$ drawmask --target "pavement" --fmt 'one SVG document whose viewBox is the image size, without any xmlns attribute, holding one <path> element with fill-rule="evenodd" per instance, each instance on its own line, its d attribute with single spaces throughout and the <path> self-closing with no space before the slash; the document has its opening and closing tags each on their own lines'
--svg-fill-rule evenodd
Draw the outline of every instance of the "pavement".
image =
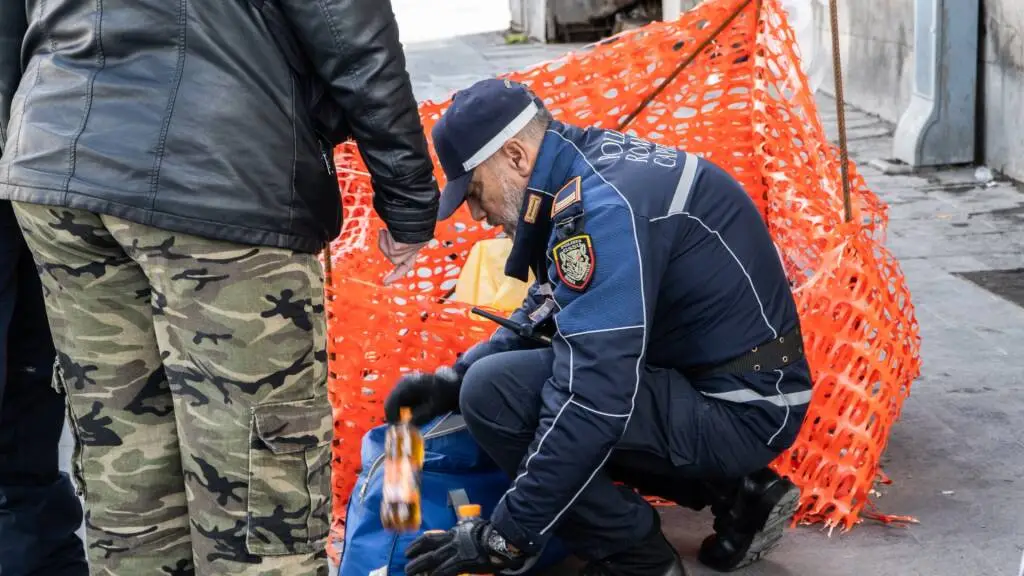
<svg viewBox="0 0 1024 576">
<path fill-rule="evenodd" d="M 869 185 L 892 208 L 887 245 L 899 260 L 911 291 L 921 329 L 923 369 L 893 429 L 882 466 L 894 483 L 880 487 L 875 503 L 883 513 L 915 516 L 921 523 L 907 527 L 886 526 L 868 520 L 848 532 L 827 533 L 820 525 L 794 528 L 773 555 L 736 575 L 885 576 L 1021 576 L 1024 572 L 1024 380 L 1024 192 L 1019 184 L 1000 179 L 984 184 L 975 179 L 975 167 L 950 168 L 915 174 L 885 174 L 871 162 L 891 156 L 892 125 L 850 107 L 846 108 L 850 152 Z M 508 3 L 503 0 L 393 0 L 417 99 L 439 100 L 475 80 L 556 57 L 577 45 L 505 45 L 498 31 L 508 26 Z M 714 574 L 695 563 L 696 549 L 711 527 L 710 515 L 669 508 L 663 515 L 665 529 L 695 576 Z M 819 112 L 832 137 L 836 138 L 835 104 L 828 96 L 818 95 Z"/>
</svg>

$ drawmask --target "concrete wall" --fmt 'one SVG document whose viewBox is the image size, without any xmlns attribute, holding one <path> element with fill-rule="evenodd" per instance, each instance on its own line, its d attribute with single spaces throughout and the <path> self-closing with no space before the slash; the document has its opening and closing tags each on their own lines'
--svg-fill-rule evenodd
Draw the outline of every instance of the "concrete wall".
<svg viewBox="0 0 1024 576">
<path fill-rule="evenodd" d="M 850 102 L 859 107 L 892 122 L 898 119 L 910 99 L 913 45 L 913 12 L 914 0 L 839 0 L 840 37 L 843 60 L 845 93 Z M 834 93 L 828 0 L 781 0 L 784 7 L 810 4 L 813 16 L 812 35 L 809 44 L 818 49 L 812 58 L 815 69 L 821 63 L 823 78 L 821 89 L 830 94 Z M 663 17 L 667 20 L 677 19 L 681 12 L 699 4 L 701 0 L 663 0 Z M 1024 2 L 1024 0 L 1003 0 L 1007 2 Z"/>
<path fill-rule="evenodd" d="M 984 92 L 982 96 L 984 106 L 979 123 L 984 137 L 980 142 L 985 163 L 992 168 L 1018 180 L 1024 181 L 1024 0 L 984 0 L 982 18 L 984 29 L 982 41 L 984 52 L 979 73 Z"/>
<path fill-rule="evenodd" d="M 913 32 L 914 0 L 858 0 L 854 2 L 839 2 L 840 43 L 842 58 L 844 95 L 850 104 L 895 123 L 909 103 L 912 87 L 913 61 Z M 834 75 L 832 63 L 830 23 L 827 0 L 815 1 L 815 29 L 817 33 L 815 44 L 826 63 L 827 73 L 821 87 L 826 93 L 834 94 Z"/>
<path fill-rule="evenodd" d="M 845 96 L 849 103 L 895 123 L 908 105 L 912 88 L 914 0 L 858 0 L 854 2 L 839 1 L 840 39 L 843 59 Z M 1024 180 L 1024 0 L 982 0 L 982 54 L 979 72 L 978 154 L 980 162 L 1017 180 Z M 835 94 L 831 62 L 831 39 L 827 0 L 815 0 L 816 44 L 820 52 L 828 53 L 828 72 L 821 88 L 827 93 Z"/>
<path fill-rule="evenodd" d="M 897 122 L 909 103 L 912 90 L 914 42 L 914 0 L 839 0 L 839 23 L 845 97 L 849 103 L 893 123 Z M 1014 179 L 1024 181 L 1024 0 L 982 0 L 982 53 L 979 65 L 979 94 L 977 154 L 980 162 Z M 821 90 L 829 94 L 834 92 L 828 0 L 783 0 L 784 3 L 810 2 L 813 13 L 813 45 L 816 49 L 813 67 L 820 65 L 823 73 Z M 672 19 L 701 0 L 663 0 L 664 19 Z M 946 0 L 956 2 L 967 2 L 979 0 Z"/>
<path fill-rule="evenodd" d="M 662 0 L 662 16 L 663 20 L 670 21 L 678 19 L 680 15 L 700 3 L 700 0 Z"/>
</svg>

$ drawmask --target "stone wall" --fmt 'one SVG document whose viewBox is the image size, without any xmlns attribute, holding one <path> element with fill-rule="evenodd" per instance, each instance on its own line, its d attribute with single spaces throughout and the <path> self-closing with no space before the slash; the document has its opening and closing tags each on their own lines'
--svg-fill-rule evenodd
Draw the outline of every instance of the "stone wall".
<svg viewBox="0 0 1024 576">
<path fill-rule="evenodd" d="M 979 142 L 985 163 L 992 168 L 1018 180 L 1024 181 L 1024 0 L 983 0 L 982 11 L 983 30 L 982 45 L 984 49 L 979 75 L 983 90 L 982 95 L 983 109 L 980 113 L 979 126 L 983 137 Z"/>
<path fill-rule="evenodd" d="M 844 93 L 850 104 L 895 123 L 910 101 L 913 71 L 914 0 L 858 0 L 854 2 L 839 1 L 840 34 L 844 73 Z M 982 53 L 979 58 L 978 135 L 976 146 L 978 161 L 1014 179 L 1024 181 L 1024 0 L 982 0 Z M 816 47 L 820 54 L 828 53 L 828 71 L 821 87 L 825 93 L 835 94 L 831 64 L 831 39 L 827 0 L 815 0 Z"/>
<path fill-rule="evenodd" d="M 910 102 L 912 90 L 914 43 L 914 0 L 839 0 L 840 42 L 843 60 L 845 97 L 850 104 L 895 124 Z M 1024 181 L 1024 0 L 982 0 L 981 43 L 983 51 L 979 58 L 979 98 L 976 147 L 978 161 L 1014 179 Z M 813 23 L 808 44 L 814 50 L 808 61 L 814 82 L 825 93 L 834 95 L 828 0 L 783 0 L 785 4 L 807 3 L 811 5 Z M 663 0 L 664 18 L 672 19 L 701 0 Z"/>
</svg>

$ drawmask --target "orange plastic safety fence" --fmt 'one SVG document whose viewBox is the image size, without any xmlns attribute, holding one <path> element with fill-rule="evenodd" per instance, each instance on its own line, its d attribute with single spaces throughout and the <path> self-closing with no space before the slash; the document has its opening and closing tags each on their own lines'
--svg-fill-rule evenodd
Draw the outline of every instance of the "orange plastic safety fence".
<svg viewBox="0 0 1024 576">
<path fill-rule="evenodd" d="M 678 20 L 630 31 L 573 54 L 507 76 L 531 86 L 560 121 L 615 129 L 686 61 L 693 60 L 638 113 L 626 129 L 661 145 L 683 148 L 716 162 L 740 180 L 763 213 L 794 286 L 815 384 L 808 419 L 795 445 L 772 465 L 792 478 L 803 490 L 798 520 L 848 528 L 856 522 L 867 501 L 890 430 L 920 369 L 918 328 L 900 267 L 882 245 L 888 210 L 850 163 L 853 222 L 844 222 L 838 153 L 827 139 L 796 54 L 796 41 L 777 0 L 708 0 Z M 345 231 L 332 247 L 333 272 L 328 286 L 330 397 L 337 414 L 334 453 L 335 538 L 341 538 L 345 507 L 358 470 L 361 436 L 380 421 L 383 400 L 397 378 L 408 370 L 431 370 L 491 333 L 493 326 L 470 318 L 465 305 L 445 301 L 474 242 L 498 233 L 472 221 L 465 208 L 454 218 L 438 225 L 436 238 L 423 252 L 411 276 L 388 288 L 379 282 L 390 267 L 376 249 L 377 232 L 383 225 L 372 211 L 370 183 L 354 145 L 340 146 L 336 158 L 345 206 Z M 419 108 L 428 135 L 446 104 L 426 101 Z"/>
</svg>

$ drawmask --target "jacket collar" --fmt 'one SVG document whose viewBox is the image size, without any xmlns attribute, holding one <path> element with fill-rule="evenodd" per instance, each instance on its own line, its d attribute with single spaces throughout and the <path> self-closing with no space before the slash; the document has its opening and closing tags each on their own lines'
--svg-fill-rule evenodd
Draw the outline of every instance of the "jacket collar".
<svg viewBox="0 0 1024 576">
<path fill-rule="evenodd" d="M 578 128 L 556 121 L 552 121 L 541 143 L 521 209 L 513 245 L 505 265 L 505 275 L 526 282 L 532 269 L 537 280 L 547 282 L 546 250 L 552 227 L 551 212 L 554 196 L 571 177 L 573 164 L 578 156 L 575 146 L 570 143 L 579 132 Z"/>
</svg>

